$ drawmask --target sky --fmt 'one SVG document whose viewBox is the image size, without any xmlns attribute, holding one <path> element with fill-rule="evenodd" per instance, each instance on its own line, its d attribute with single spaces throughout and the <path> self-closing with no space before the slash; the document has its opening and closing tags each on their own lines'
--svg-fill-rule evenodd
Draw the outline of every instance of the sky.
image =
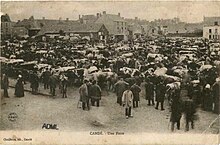
<svg viewBox="0 0 220 145">
<path fill-rule="evenodd" d="M 40 18 L 44 17 L 48 19 L 59 19 L 60 17 L 63 19 L 69 18 L 70 20 L 74 20 L 78 19 L 79 15 L 94 14 L 105 11 L 110 14 L 117 14 L 120 12 L 121 16 L 127 18 L 133 18 L 137 17 L 141 19 L 145 19 L 151 21 L 155 19 L 168 19 L 176 17 L 180 18 L 181 21 L 194 23 L 202 21 L 204 16 L 220 16 L 220 1 L 191 1 L 186 2 L 182 1 L 155 1 L 157 2 L 149 1 L 116 1 L 107 1 L 103 2 L 97 1 L 82 1 L 78 2 L 62 1 L 33 1 L 29 2 L 25 1 L 21 2 L 17 1 L 5 2 L 1 2 L 1 14 L 8 13 L 12 21 L 22 20 L 31 16 L 34 16 L 34 18 Z"/>
</svg>

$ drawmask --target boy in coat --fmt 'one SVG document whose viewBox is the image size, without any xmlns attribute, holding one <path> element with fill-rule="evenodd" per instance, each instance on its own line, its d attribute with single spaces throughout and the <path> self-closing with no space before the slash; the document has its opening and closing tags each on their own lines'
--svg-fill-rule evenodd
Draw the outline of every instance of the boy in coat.
<svg viewBox="0 0 220 145">
<path fill-rule="evenodd" d="M 122 99 L 123 106 L 125 107 L 125 115 L 127 120 L 129 117 L 133 117 L 131 114 L 131 110 L 133 99 L 134 98 L 133 95 L 132 91 L 131 91 L 129 86 L 128 85 L 128 89 L 123 92 Z"/>
</svg>

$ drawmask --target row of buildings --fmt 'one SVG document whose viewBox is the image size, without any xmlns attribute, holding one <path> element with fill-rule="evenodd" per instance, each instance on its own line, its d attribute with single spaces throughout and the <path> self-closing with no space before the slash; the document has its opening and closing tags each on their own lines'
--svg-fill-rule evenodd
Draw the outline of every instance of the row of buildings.
<svg viewBox="0 0 220 145">
<path fill-rule="evenodd" d="M 65 36 L 74 36 L 75 34 L 79 35 L 83 37 L 86 36 L 95 40 L 105 40 L 109 39 L 120 40 L 127 40 L 133 38 L 137 38 L 144 35 L 149 36 L 155 36 L 178 37 L 204 37 L 208 39 L 216 39 L 220 40 L 220 17 L 204 17 L 203 22 L 199 23 L 189 23 L 181 22 L 179 18 L 169 19 L 161 19 L 155 20 L 150 22 L 145 20 L 140 20 L 137 16 L 133 19 L 129 19 L 122 17 L 120 13 L 116 14 L 107 14 L 105 10 L 101 13 L 97 13 L 96 15 L 79 15 L 78 20 L 71 20 L 67 17 L 64 21 L 60 18 L 56 20 L 47 19 L 44 17 L 41 19 L 35 19 L 32 15 L 30 18 L 20 21 L 16 22 L 12 22 L 8 14 L 6 14 L 1 16 L 1 37 L 11 37 L 15 36 L 26 37 L 35 37 L 46 36 L 53 37 L 62 35 Z"/>
</svg>

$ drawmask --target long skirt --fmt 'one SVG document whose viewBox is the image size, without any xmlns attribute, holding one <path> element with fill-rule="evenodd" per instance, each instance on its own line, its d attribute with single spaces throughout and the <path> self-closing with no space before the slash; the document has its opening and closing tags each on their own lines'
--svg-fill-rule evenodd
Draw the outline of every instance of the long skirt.
<svg viewBox="0 0 220 145">
<path fill-rule="evenodd" d="M 14 93 L 16 97 L 24 97 L 24 88 L 23 84 L 17 83 L 15 87 L 15 93 Z"/>
</svg>

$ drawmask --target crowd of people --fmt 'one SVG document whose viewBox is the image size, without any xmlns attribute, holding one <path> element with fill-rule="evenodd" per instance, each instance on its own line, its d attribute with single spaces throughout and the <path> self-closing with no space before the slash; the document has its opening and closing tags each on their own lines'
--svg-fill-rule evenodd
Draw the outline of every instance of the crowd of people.
<svg viewBox="0 0 220 145">
<path fill-rule="evenodd" d="M 27 41 L 21 44 L 20 41 L 11 40 L 3 45 L 1 55 L 6 58 L 1 60 L 2 64 L 2 88 L 4 91 L 4 96 L 8 97 L 7 91 L 9 84 L 8 77 L 17 78 L 15 89 L 15 96 L 20 97 L 24 97 L 24 83 L 29 82 L 33 94 L 38 94 L 39 85 L 43 82 L 44 89 L 49 89 L 51 94 L 55 99 L 56 93 L 56 89 L 59 85 L 63 98 L 67 98 L 67 92 L 72 86 L 79 87 L 80 100 L 83 110 L 90 109 L 90 104 L 99 107 L 101 103 L 102 91 L 112 91 L 116 94 L 117 102 L 120 106 L 124 106 L 126 118 L 133 117 L 132 108 L 139 108 L 140 99 L 141 85 L 144 86 L 145 98 L 148 102 L 148 106 L 153 105 L 156 109 L 165 110 L 165 106 L 164 102 L 166 99 L 171 115 L 170 119 L 171 125 L 171 130 L 174 131 L 174 125 L 177 124 L 177 129 L 180 129 L 180 121 L 183 113 L 185 115 L 186 123 L 185 130 L 189 131 L 189 123 L 194 129 L 194 122 L 198 117 L 195 110 L 200 107 L 206 111 L 212 111 L 215 113 L 219 113 L 220 59 L 220 43 L 210 41 L 200 38 L 147 38 L 140 40 L 133 40 L 128 42 L 124 42 L 90 45 L 90 42 L 85 42 L 85 44 L 73 43 L 67 41 L 61 40 L 45 42 Z M 24 62 L 13 61 L 18 59 Z"/>
</svg>

